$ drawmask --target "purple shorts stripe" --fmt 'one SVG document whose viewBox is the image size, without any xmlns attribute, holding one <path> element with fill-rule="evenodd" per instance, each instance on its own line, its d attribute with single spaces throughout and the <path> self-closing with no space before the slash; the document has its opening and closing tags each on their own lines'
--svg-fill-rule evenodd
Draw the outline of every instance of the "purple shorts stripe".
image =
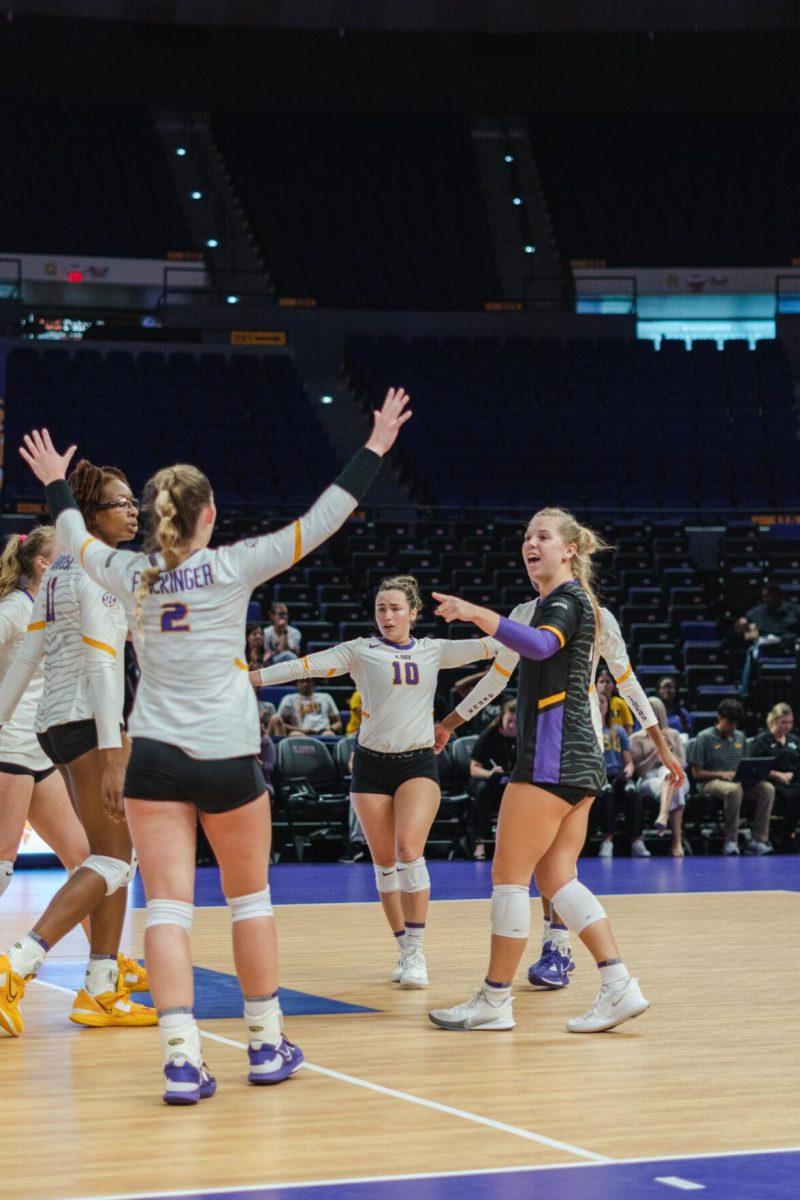
<svg viewBox="0 0 800 1200">
<path fill-rule="evenodd" d="M 541 782 L 559 782 L 560 775 L 563 728 L 564 706 L 561 704 L 539 713 L 536 724 L 536 740 L 532 779 Z"/>
</svg>

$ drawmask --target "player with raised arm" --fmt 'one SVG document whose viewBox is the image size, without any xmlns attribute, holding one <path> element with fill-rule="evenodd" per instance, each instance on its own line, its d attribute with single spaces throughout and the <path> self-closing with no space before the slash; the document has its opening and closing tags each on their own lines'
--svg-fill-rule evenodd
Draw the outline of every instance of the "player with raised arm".
<svg viewBox="0 0 800 1200">
<path fill-rule="evenodd" d="M 652 736 L 662 763 L 673 778 L 684 777 L 683 769 L 673 753 L 661 730 L 650 702 L 633 670 L 625 643 L 615 616 L 606 607 L 600 607 L 600 632 L 595 646 L 591 671 L 590 698 L 592 719 L 601 748 L 603 744 L 602 722 L 595 683 L 599 662 L 604 660 L 620 691 L 642 727 Z M 552 910 L 549 899 L 542 889 L 540 880 L 535 873 L 534 878 L 542 899 L 544 922 L 540 958 L 528 968 L 528 978 L 532 985 L 555 989 L 567 986 L 575 966 L 568 931 L 558 913 Z M 436 746 L 437 752 L 447 743 L 453 731 L 469 720 L 503 691 L 519 662 L 519 654 L 504 646 L 497 656 L 493 667 L 473 688 L 458 706 L 436 728 Z M 518 605 L 508 619 L 529 625 L 540 602 L 538 598 Z"/>
<path fill-rule="evenodd" d="M 544 508 L 531 519 L 523 543 L 523 559 L 540 596 L 529 622 L 515 621 L 455 597 L 435 594 L 443 619 L 470 621 L 520 655 L 517 726 L 517 761 L 501 803 L 493 868 L 491 957 L 486 978 L 472 998 L 463 1004 L 430 1013 L 431 1021 L 442 1028 L 460 1030 L 500 1030 L 513 1028 L 511 985 L 530 932 L 530 883 L 533 872 L 568 928 L 578 933 L 596 961 L 602 980 L 598 996 L 587 1013 L 566 1022 L 569 1032 L 586 1033 L 609 1029 L 644 1012 L 649 1004 L 623 962 L 609 921 L 599 901 L 577 878 L 576 863 L 585 840 L 589 809 L 605 778 L 603 758 L 591 712 L 589 693 L 595 648 L 600 632 L 600 615 L 593 589 L 591 556 L 601 545 L 595 534 L 562 509 Z"/>
<path fill-rule="evenodd" d="M 88 1027 L 130 1027 L 156 1024 L 155 1009 L 131 1002 L 130 991 L 147 988 L 146 974 L 134 960 L 118 955 L 127 902 L 127 887 L 136 869 L 129 830 L 113 797 L 121 797 L 127 751 L 123 732 L 125 616 L 113 592 L 90 579 L 76 555 L 61 540 L 61 550 L 44 575 L 22 646 L 0 685 L 0 725 L 9 721 L 44 658 L 44 684 L 34 723 L 39 742 L 49 759 L 62 769 L 91 851 L 55 896 L 31 930 L 0 956 L 0 1033 L 17 1037 L 24 1029 L 19 1006 L 26 981 L 37 974 L 50 948 L 91 913 L 90 956 L 83 988 L 77 994 L 69 1020 Z M 94 542 L 107 554 L 136 535 L 139 509 L 124 474 L 116 467 L 98 467 L 82 459 L 70 474 L 71 493 Z"/>
<path fill-rule="evenodd" d="M 147 898 L 145 949 L 152 991 L 158 1010 L 168 1104 L 193 1104 L 214 1094 L 216 1083 L 205 1065 L 194 1014 L 191 946 L 197 821 L 198 817 L 218 859 L 223 890 L 231 911 L 234 962 L 244 996 L 250 1082 L 276 1084 L 292 1075 L 304 1062 L 301 1051 L 284 1037 L 278 994 L 277 938 L 268 882 L 271 829 L 268 793 L 256 755 L 261 747 L 258 707 L 241 652 L 251 590 L 295 564 L 337 530 L 358 505 L 409 415 L 403 390 L 389 390 L 368 441 L 304 516 L 277 532 L 213 550 L 208 547 L 217 517 L 210 482 L 197 468 L 181 464 L 158 471 L 144 490 L 146 509 L 152 516 L 152 553 L 111 552 L 89 535 L 63 476 L 72 451 L 59 456 L 45 431 L 27 436 L 21 453 L 47 489 L 48 500 L 63 546 L 82 558 L 87 574 L 119 595 L 131 620 L 141 673 L 130 724 L 132 750 L 125 781 L 125 809 L 136 845 Z"/>
<path fill-rule="evenodd" d="M 439 670 L 493 657 L 501 645 L 487 638 L 464 640 L 413 638 L 412 630 L 423 605 L 416 580 L 412 576 L 400 575 L 383 579 L 375 596 L 376 635 L 351 640 L 316 654 L 250 673 L 254 686 L 272 686 L 303 678 L 351 675 L 361 697 L 362 721 L 354 751 L 351 799 L 371 851 L 378 893 L 388 922 L 399 947 L 399 959 L 391 979 L 405 988 L 425 988 L 429 979 L 422 945 L 430 897 L 430 879 L 423 851 L 441 799 L 434 750 L 433 704 Z"/>
<path fill-rule="evenodd" d="M 34 727 L 37 709 L 42 692 L 44 675 L 40 663 L 12 715 L 0 731 L 0 897 L 12 881 L 14 863 L 27 823 L 54 851 L 68 871 L 75 868 L 90 854 L 87 838 L 71 803 L 63 779 L 38 742 Z M 11 534 L 0 558 L 0 681 L 4 677 L 22 645 L 43 576 L 58 551 L 54 526 L 36 526 L 29 534 Z"/>
</svg>

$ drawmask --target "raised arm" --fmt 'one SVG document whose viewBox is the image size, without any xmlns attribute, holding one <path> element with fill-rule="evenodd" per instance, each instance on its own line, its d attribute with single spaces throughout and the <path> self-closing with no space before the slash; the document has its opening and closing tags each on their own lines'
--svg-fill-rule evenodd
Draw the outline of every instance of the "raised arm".
<svg viewBox="0 0 800 1200">
<path fill-rule="evenodd" d="M 295 681 L 300 678 L 328 678 L 350 673 L 353 662 L 353 643 L 349 641 L 310 656 L 306 656 L 255 671 L 251 671 L 249 675 L 250 681 L 256 688 L 281 685 Z"/>
<path fill-rule="evenodd" d="M 537 618 L 542 617 L 537 628 L 503 617 L 489 609 L 469 603 L 457 597 L 434 592 L 433 596 L 439 603 L 436 613 L 447 621 L 460 620 L 474 623 L 485 632 L 522 657 L 541 660 L 551 657 L 563 647 L 572 635 L 577 624 L 575 602 L 559 599 L 557 610 L 545 600 L 537 611 Z"/>
</svg>

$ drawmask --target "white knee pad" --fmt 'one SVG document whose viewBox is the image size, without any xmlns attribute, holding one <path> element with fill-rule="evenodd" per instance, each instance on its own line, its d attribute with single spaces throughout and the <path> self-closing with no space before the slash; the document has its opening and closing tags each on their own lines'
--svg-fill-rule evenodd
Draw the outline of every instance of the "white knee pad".
<svg viewBox="0 0 800 1200">
<path fill-rule="evenodd" d="M 160 925 L 175 925 L 187 931 L 187 933 L 191 932 L 193 922 L 194 904 L 171 899 L 156 899 L 147 902 L 145 927 L 149 928 Z"/>
<path fill-rule="evenodd" d="M 520 885 L 500 884 L 493 887 L 491 902 L 491 930 L 493 935 L 528 940 L 531 920 L 529 889 Z"/>
<path fill-rule="evenodd" d="M 396 867 L 400 890 L 409 893 L 419 892 L 430 888 L 430 879 L 425 858 L 421 857 L 409 863 L 397 862 Z"/>
<path fill-rule="evenodd" d="M 551 905 L 558 913 L 568 928 L 579 934 L 588 926 L 606 917 L 606 912 L 594 894 L 586 887 L 576 877 L 558 890 L 551 898 Z"/>
<path fill-rule="evenodd" d="M 262 917 L 274 917 L 271 901 L 270 887 L 268 887 L 261 891 L 237 897 L 225 897 L 231 911 L 232 923 Z"/>
<path fill-rule="evenodd" d="M 376 886 L 379 893 L 394 893 L 401 889 L 396 867 L 382 867 L 377 865 L 374 867 Z"/>
<path fill-rule="evenodd" d="M 13 862 L 6 860 L 0 860 L 0 896 L 2 896 L 9 886 L 12 880 L 13 874 Z"/>
<path fill-rule="evenodd" d="M 106 894 L 110 895 L 120 888 L 128 883 L 131 864 L 129 862 L 108 856 L 92 854 L 79 865 L 94 871 L 102 877 L 106 884 Z"/>
</svg>

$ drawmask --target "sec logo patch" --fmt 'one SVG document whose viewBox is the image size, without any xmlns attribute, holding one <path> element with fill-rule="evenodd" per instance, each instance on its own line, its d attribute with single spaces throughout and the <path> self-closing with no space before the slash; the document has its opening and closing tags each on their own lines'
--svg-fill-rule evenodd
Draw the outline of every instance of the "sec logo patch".
<svg viewBox="0 0 800 1200">
<path fill-rule="evenodd" d="M 116 597 L 112 594 L 107 592 L 103 594 L 102 600 L 103 604 L 107 607 L 113 607 L 116 603 Z"/>
</svg>

